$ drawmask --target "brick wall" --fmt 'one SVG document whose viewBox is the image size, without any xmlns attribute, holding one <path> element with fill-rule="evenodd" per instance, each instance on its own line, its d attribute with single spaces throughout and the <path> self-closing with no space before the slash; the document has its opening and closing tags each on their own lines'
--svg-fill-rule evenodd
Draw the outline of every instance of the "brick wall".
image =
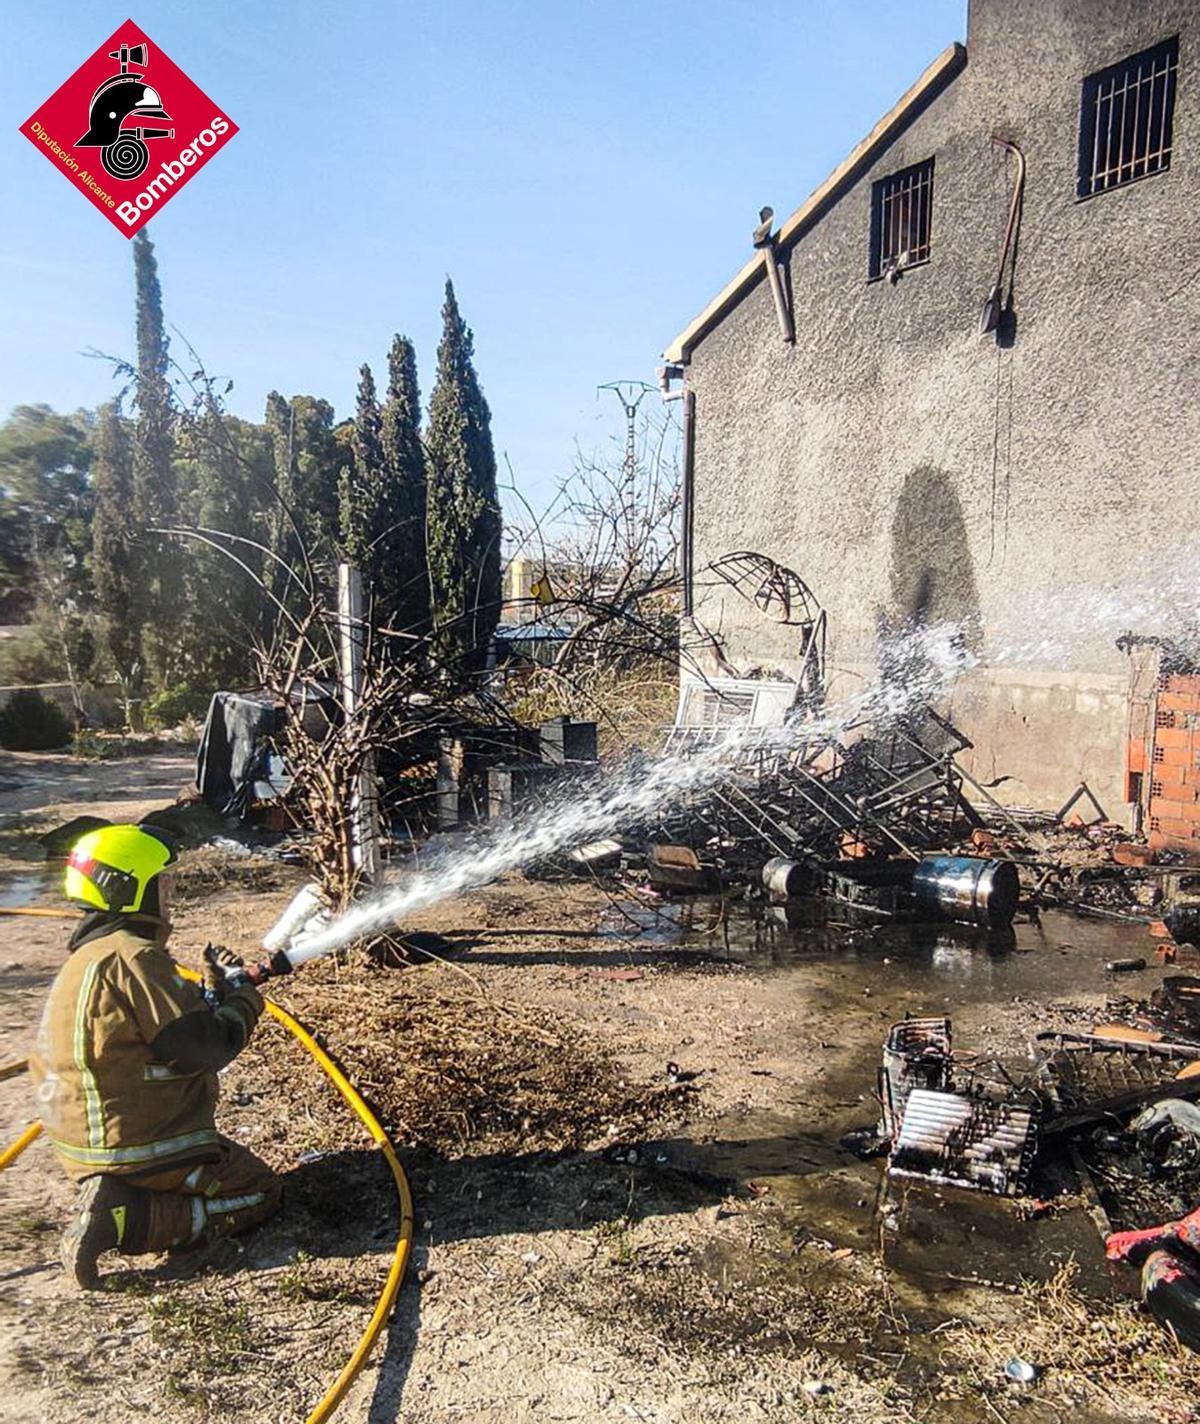
<svg viewBox="0 0 1200 1424">
<path fill-rule="evenodd" d="M 1148 778 L 1147 829 L 1150 846 L 1200 851 L 1200 675 L 1169 675 L 1163 680 L 1154 702 L 1153 723 L 1141 767 L 1134 765 L 1138 744 L 1131 740 L 1129 772 L 1142 771 L 1144 783 Z"/>
</svg>

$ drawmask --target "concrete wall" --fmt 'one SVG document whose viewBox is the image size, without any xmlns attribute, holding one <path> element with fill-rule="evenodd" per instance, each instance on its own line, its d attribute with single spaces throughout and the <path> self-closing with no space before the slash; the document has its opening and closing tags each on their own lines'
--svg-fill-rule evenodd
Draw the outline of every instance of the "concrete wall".
<svg viewBox="0 0 1200 1424">
<path fill-rule="evenodd" d="M 692 352 L 686 380 L 697 397 L 694 520 L 697 618 L 724 639 L 732 663 L 789 666 L 794 652 L 790 631 L 767 623 L 732 590 L 704 579 L 705 563 L 734 548 L 756 549 L 799 571 L 830 615 L 831 659 L 845 687 L 872 673 L 878 626 L 908 618 L 957 620 L 984 668 L 956 692 L 951 713 L 978 745 L 977 770 L 1016 778 L 1004 786 L 1010 800 L 1055 805 L 1086 778 L 1113 816 L 1120 816 L 1129 673 L 1113 639 L 1122 629 L 1124 592 L 1189 559 L 1200 522 L 1200 406 L 1194 398 L 1200 327 L 1200 10 L 1181 0 L 974 0 L 969 17 L 967 67 L 787 255 L 798 337 L 793 348 L 781 341 L 767 285 L 760 282 Z M 1171 170 L 1082 202 L 1075 200 L 1081 79 L 1177 32 L 1181 42 Z M 935 155 L 931 261 L 890 282 L 867 283 L 871 180 Z M 1011 170 L 989 139 L 996 133 L 1018 142 L 1029 164 L 1013 287 L 1014 336 L 1006 345 L 978 335 L 981 306 L 992 284 L 1007 212 Z M 1104 617 L 1079 605 L 1084 584 L 1111 594 Z M 1062 645 L 1015 657 L 1011 647 L 1049 634 Z M 1162 632 L 1142 617 L 1137 632 Z"/>
</svg>

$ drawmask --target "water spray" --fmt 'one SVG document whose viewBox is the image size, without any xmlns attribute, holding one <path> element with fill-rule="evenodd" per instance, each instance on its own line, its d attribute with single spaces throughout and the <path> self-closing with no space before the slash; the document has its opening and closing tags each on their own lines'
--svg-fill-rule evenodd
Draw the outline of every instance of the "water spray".
<svg viewBox="0 0 1200 1424">
<path fill-rule="evenodd" d="M 893 721 L 943 693 L 954 677 L 974 663 L 956 627 L 938 624 L 901 635 L 890 643 L 892 677 L 817 713 L 802 714 L 776 727 L 735 727 L 696 753 L 645 759 L 586 785 L 572 784 L 568 799 L 539 812 L 536 822 L 519 821 L 481 839 L 463 853 L 449 855 L 412 877 L 407 884 L 383 890 L 330 920 L 313 886 L 301 891 L 262 942 L 271 958 L 236 975 L 258 984 L 392 928 L 408 916 L 446 898 L 475 889 L 569 847 L 593 841 L 691 794 L 711 789 L 734 772 L 739 752 L 751 744 L 756 752 L 784 754 L 837 738 L 853 725 Z"/>
</svg>

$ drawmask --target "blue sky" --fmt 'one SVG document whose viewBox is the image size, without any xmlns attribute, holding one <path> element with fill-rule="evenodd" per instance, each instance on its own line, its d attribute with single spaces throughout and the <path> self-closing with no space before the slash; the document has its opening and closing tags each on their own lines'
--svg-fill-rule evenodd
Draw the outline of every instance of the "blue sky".
<svg viewBox="0 0 1200 1424">
<path fill-rule="evenodd" d="M 258 419 L 268 389 L 322 395 L 348 414 L 361 361 L 380 371 L 394 330 L 416 340 L 425 395 L 432 379 L 443 280 L 451 274 L 476 340 L 477 365 L 492 408 L 496 444 L 536 499 L 569 470 L 576 439 L 589 450 L 616 433 L 618 410 L 595 386 L 627 376 L 653 381 L 660 350 L 745 260 L 760 205 L 770 203 L 781 216 L 795 208 L 966 23 L 964 0 L 861 0 L 843 5 L 796 0 L 696 0 L 691 6 L 464 0 L 406 4 L 185 5 L 143 0 L 133 12 L 90 4 L 9 7 L 0 54 L 0 90 L 6 115 L 0 143 L 0 189 L 7 197 L 0 233 L 0 411 L 42 399 L 62 409 L 99 403 L 112 389 L 107 368 L 81 354 L 89 347 L 127 355 L 133 343 L 129 244 L 16 129 L 128 14 L 225 109 L 242 131 L 147 228 L 158 250 L 167 316 L 195 345 L 212 372 L 233 378 L 232 409 Z"/>
</svg>

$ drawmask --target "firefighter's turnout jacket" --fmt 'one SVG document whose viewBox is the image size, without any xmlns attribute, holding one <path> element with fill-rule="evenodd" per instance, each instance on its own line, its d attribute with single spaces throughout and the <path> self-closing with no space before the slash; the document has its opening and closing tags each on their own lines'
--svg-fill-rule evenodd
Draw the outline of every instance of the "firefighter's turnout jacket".
<svg viewBox="0 0 1200 1424">
<path fill-rule="evenodd" d="M 76 1179 L 98 1174 L 139 1174 L 180 1163 L 215 1161 L 222 1151 L 213 1119 L 218 1092 L 217 1073 L 244 1045 L 263 1007 L 253 986 L 238 987 L 214 1010 L 199 988 L 180 977 L 164 947 L 122 928 L 80 944 L 60 972 L 48 997 L 30 1064 L 44 1126 L 67 1172 Z"/>
</svg>

